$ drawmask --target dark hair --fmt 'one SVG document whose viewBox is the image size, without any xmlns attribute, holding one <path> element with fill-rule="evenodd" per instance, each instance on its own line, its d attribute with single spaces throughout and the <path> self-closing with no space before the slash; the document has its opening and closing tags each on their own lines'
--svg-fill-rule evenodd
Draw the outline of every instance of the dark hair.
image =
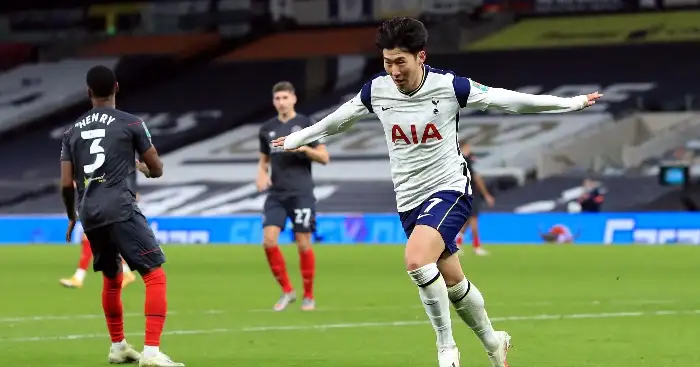
<svg viewBox="0 0 700 367">
<path fill-rule="evenodd" d="M 275 84 L 272 89 L 273 94 L 284 91 L 292 93 L 296 93 L 294 87 L 292 83 L 287 81 L 282 81 Z"/>
<path fill-rule="evenodd" d="M 93 97 L 102 98 L 110 97 L 111 95 L 115 94 L 116 77 L 113 71 L 109 68 L 103 65 L 99 65 L 91 68 L 88 72 L 86 78 L 87 87 L 91 90 Z"/>
<path fill-rule="evenodd" d="M 428 31 L 422 22 L 416 19 L 408 17 L 397 17 L 386 21 L 377 29 L 376 41 L 375 44 L 379 49 L 390 49 L 397 48 L 414 54 L 425 49 L 428 38 Z"/>
</svg>

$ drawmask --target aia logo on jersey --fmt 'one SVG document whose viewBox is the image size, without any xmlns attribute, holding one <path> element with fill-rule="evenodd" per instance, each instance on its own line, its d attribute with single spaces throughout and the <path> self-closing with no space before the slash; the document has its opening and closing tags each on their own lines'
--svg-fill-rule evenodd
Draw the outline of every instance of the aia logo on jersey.
<svg viewBox="0 0 700 367">
<path fill-rule="evenodd" d="M 411 124 L 408 131 L 403 130 L 400 125 L 393 124 L 391 132 L 392 134 L 392 143 L 396 144 L 399 141 L 403 141 L 406 145 L 415 144 L 423 144 L 427 142 L 431 139 L 441 140 L 443 139 L 434 123 L 428 123 L 424 129 L 418 129 L 415 124 Z"/>
</svg>

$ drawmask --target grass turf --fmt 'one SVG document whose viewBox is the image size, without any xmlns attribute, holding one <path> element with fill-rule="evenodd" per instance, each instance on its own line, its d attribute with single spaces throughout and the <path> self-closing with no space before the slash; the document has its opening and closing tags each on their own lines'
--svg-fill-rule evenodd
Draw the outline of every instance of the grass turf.
<svg viewBox="0 0 700 367">
<path fill-rule="evenodd" d="M 350 366 L 437 366 L 434 338 L 413 284 L 403 271 L 403 246 L 317 246 L 317 312 L 301 312 L 296 304 L 281 314 L 270 311 L 280 292 L 269 272 L 261 248 L 250 246 L 206 246 L 165 246 L 169 292 L 169 313 L 162 349 L 174 359 L 190 366 Z M 610 246 L 490 246 L 491 256 L 479 258 L 469 254 L 461 258 L 466 274 L 483 292 L 496 328 L 510 331 L 515 346 L 509 355 L 510 366 L 600 367 L 605 366 L 700 366 L 700 354 L 694 353 L 700 340 L 700 287 L 700 248 L 680 246 Z M 79 254 L 77 246 L 0 246 L 0 354 L 14 366 L 88 367 L 106 366 L 109 341 L 101 311 L 101 278 L 90 272 L 83 289 L 63 289 L 57 279 L 72 274 Z M 139 280 L 123 291 L 127 339 L 140 350 L 143 339 L 143 285 Z M 462 366 L 489 366 L 484 351 L 469 329 L 453 314 L 454 332 L 462 353 Z M 284 249 L 288 270 L 300 294 L 301 286 L 295 249 L 286 245 Z"/>
</svg>

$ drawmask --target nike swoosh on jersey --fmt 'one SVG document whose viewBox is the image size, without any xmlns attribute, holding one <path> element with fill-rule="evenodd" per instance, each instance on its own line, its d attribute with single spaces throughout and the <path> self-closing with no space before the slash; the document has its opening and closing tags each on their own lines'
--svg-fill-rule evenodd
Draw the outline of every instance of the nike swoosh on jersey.
<svg viewBox="0 0 700 367">
<path fill-rule="evenodd" d="M 421 214 L 423 215 L 419 215 L 417 219 L 419 219 L 423 217 L 430 216 L 433 214 Z"/>
<path fill-rule="evenodd" d="M 393 106 L 391 107 L 381 107 L 382 111 L 385 111 L 393 108 Z"/>
</svg>

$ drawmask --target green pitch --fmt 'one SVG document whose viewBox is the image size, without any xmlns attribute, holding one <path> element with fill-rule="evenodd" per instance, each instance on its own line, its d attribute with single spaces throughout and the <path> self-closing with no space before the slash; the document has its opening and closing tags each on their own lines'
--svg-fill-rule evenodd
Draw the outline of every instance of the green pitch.
<svg viewBox="0 0 700 367">
<path fill-rule="evenodd" d="M 261 248 L 246 246 L 167 246 L 170 314 L 162 347 L 174 359 L 190 366 L 322 367 L 336 366 L 436 366 L 435 338 L 419 302 L 416 289 L 403 270 L 403 246 L 317 246 L 317 311 L 303 314 L 296 304 L 283 313 L 270 311 L 280 292 L 269 272 Z M 514 338 L 509 360 L 512 367 L 700 366 L 700 284 L 700 247 L 601 247 L 490 246 L 491 257 L 478 258 L 468 254 L 461 258 L 466 272 L 486 297 L 487 307 L 497 329 L 506 329 Z M 100 290 L 102 281 L 95 273 L 89 273 L 84 289 L 61 289 L 57 279 L 72 274 L 79 254 L 78 247 L 28 246 L 0 246 L 0 354 L 7 365 L 27 367 L 82 367 L 105 366 L 109 342 L 101 312 Z M 124 291 L 125 325 L 129 342 L 141 350 L 143 326 L 143 285 L 139 280 Z M 469 329 L 453 316 L 455 335 L 462 352 L 462 366 L 489 367 L 484 351 Z M 287 265 L 298 292 L 301 284 L 298 269 L 298 257 L 292 247 L 285 247 Z"/>
</svg>

